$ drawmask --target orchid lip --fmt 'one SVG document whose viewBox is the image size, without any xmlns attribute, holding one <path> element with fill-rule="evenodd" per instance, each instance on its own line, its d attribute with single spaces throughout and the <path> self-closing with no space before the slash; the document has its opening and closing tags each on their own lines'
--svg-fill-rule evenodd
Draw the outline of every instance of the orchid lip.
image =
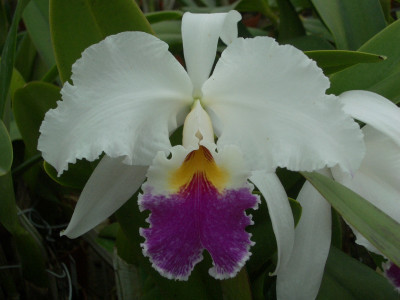
<svg viewBox="0 0 400 300">
<path fill-rule="evenodd" d="M 205 248 L 211 255 L 214 265 L 209 272 L 214 278 L 221 279 L 233 277 L 240 269 L 251 254 L 249 250 L 254 243 L 250 240 L 251 235 L 244 228 L 252 224 L 251 216 L 246 215 L 245 210 L 257 206 L 259 198 L 251 193 L 252 189 L 245 177 L 239 178 L 242 182 L 233 188 L 227 188 L 229 181 L 238 181 L 238 175 L 217 164 L 213 156 L 229 155 L 229 151 L 220 153 L 211 151 L 204 146 L 199 146 L 196 150 L 186 151 L 181 148 L 173 149 L 172 160 L 162 159 L 156 159 L 149 170 L 147 183 L 143 185 L 144 194 L 139 197 L 139 203 L 141 210 L 151 210 L 148 220 L 150 227 L 141 229 L 140 233 L 146 240 L 142 245 L 144 254 L 149 257 L 155 268 L 165 277 L 180 280 L 186 280 L 196 264 L 202 260 L 202 252 Z M 164 180 L 165 191 L 156 190 L 154 185 L 160 180 Z"/>
</svg>

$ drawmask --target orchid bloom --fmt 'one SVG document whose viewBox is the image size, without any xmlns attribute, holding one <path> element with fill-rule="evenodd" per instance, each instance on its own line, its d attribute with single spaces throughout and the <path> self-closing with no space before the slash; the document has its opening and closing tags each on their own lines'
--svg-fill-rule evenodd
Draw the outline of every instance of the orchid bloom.
<svg viewBox="0 0 400 300">
<path fill-rule="evenodd" d="M 272 38 L 262 37 L 247 39 L 238 38 L 237 22 L 242 18 L 237 11 L 215 14 L 184 14 L 182 22 L 182 39 L 187 72 L 168 50 L 167 44 L 152 35 L 140 32 L 125 32 L 108 37 L 99 43 L 86 49 L 72 68 L 72 84 L 66 82 L 61 91 L 63 101 L 58 102 L 58 107 L 47 113 L 41 127 L 38 147 L 44 158 L 62 174 L 77 159 L 95 160 L 104 152 L 104 156 L 89 179 L 80 197 L 71 220 L 64 234 L 71 238 L 82 235 L 112 214 L 138 190 L 146 178 L 139 200 L 140 209 L 151 211 L 148 228 L 140 229 L 145 241 L 142 245 L 144 254 L 149 257 L 153 265 L 165 277 L 186 280 L 195 264 L 202 259 L 201 253 L 205 249 L 211 254 L 214 264 L 209 273 L 217 279 L 233 277 L 248 259 L 252 242 L 244 227 L 253 223 L 244 211 L 257 205 L 258 197 L 252 195 L 253 187 L 248 180 L 258 187 L 267 203 L 278 247 L 278 260 L 275 274 L 287 263 L 294 244 L 294 221 L 285 191 L 275 173 L 277 167 L 308 171 L 337 166 L 344 172 L 351 172 L 359 167 L 364 151 L 362 134 L 357 124 L 343 112 L 342 105 L 335 96 L 325 94 L 329 81 L 315 63 L 294 47 L 278 45 Z M 183 124 L 183 144 L 172 147 L 168 137 Z M 227 46 L 212 72 L 219 37 Z"/>
<path fill-rule="evenodd" d="M 400 133 L 400 109 L 389 100 L 377 94 L 366 91 L 348 91 L 339 96 L 345 112 L 353 117 L 367 124 L 362 128 L 366 149 L 366 154 L 359 169 L 351 174 L 344 172 L 336 167 L 322 170 L 321 172 L 346 186 L 374 205 L 396 221 L 400 222 Z M 278 275 L 277 284 L 277 293 L 283 296 L 283 299 L 316 299 L 322 278 L 326 260 L 328 256 L 331 239 L 331 208 L 329 204 L 310 183 L 306 182 L 299 194 L 298 199 L 303 208 L 301 218 L 295 230 L 295 244 L 289 261 Z M 399 287 L 400 279 L 398 268 L 388 264 L 385 273 L 392 283 Z M 352 228 L 356 236 L 356 242 L 364 246 L 370 251 L 381 254 L 371 243 L 356 230 Z"/>
</svg>

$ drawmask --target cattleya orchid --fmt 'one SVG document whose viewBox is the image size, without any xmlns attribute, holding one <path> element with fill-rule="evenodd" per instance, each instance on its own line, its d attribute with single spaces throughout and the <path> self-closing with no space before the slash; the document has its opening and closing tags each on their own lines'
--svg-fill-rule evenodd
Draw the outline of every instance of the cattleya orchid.
<svg viewBox="0 0 400 300">
<path fill-rule="evenodd" d="M 41 127 L 38 148 L 42 151 L 44 159 L 53 165 L 61 175 L 77 159 L 95 160 L 104 152 L 104 156 L 89 179 L 80 197 L 69 225 L 63 233 L 71 238 L 82 235 L 112 214 L 142 186 L 143 194 L 138 197 L 141 210 L 150 210 L 149 227 L 140 230 L 144 239 L 143 252 L 163 276 L 176 279 L 187 279 L 195 264 L 201 260 L 204 248 L 210 253 L 214 264 L 209 273 L 217 279 L 233 277 L 248 259 L 252 242 L 245 228 L 253 222 L 243 211 L 257 206 L 258 198 L 252 194 L 253 182 L 267 203 L 278 247 L 278 259 L 275 273 L 280 281 L 286 280 L 278 273 L 288 263 L 294 242 L 294 221 L 285 191 L 275 173 L 277 167 L 307 171 L 337 166 L 341 171 L 351 173 L 359 167 L 364 153 L 364 146 L 359 126 L 342 109 L 342 105 L 336 96 L 325 94 L 329 81 L 315 63 L 294 47 L 278 45 L 272 38 L 262 37 L 247 39 L 238 38 L 237 23 L 241 17 L 237 11 L 216 14 L 184 14 L 182 22 L 182 39 L 187 72 L 168 50 L 167 44 L 152 35 L 140 32 L 124 32 L 111 36 L 85 50 L 72 68 L 72 84 L 66 82 L 61 91 L 63 101 L 58 102 L 58 107 L 47 113 Z M 183 144 L 172 147 L 168 137 L 183 124 Z M 213 69 L 219 37 L 227 46 Z"/>
<path fill-rule="evenodd" d="M 351 174 L 344 172 L 336 167 L 319 171 L 323 174 L 334 179 L 360 195 L 396 221 L 400 222 L 400 208 L 399 204 L 400 196 L 400 109 L 389 100 L 377 94 L 366 91 L 348 91 L 339 96 L 345 112 L 366 124 L 362 129 L 366 148 L 366 154 L 359 169 Z M 331 208 L 327 201 L 307 181 L 299 194 L 298 200 L 303 207 L 302 216 L 295 230 L 295 242 L 291 257 L 280 273 L 286 280 L 278 281 L 277 292 L 284 299 L 290 299 L 296 293 L 296 299 L 315 299 L 317 295 L 322 278 L 326 260 L 328 256 L 331 239 Z M 400 269 L 389 261 L 384 267 L 385 274 L 396 287 L 400 289 Z M 373 252 L 382 255 L 382 253 L 354 228 L 352 229 L 356 236 L 356 242 Z"/>
</svg>

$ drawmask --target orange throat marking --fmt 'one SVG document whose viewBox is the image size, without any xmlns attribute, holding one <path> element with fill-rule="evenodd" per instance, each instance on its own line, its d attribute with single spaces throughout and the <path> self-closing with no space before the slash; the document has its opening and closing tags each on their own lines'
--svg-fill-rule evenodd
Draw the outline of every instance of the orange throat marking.
<svg viewBox="0 0 400 300">
<path fill-rule="evenodd" d="M 201 175 L 220 192 L 223 191 L 229 178 L 228 172 L 216 164 L 212 155 L 206 147 L 200 146 L 198 150 L 195 150 L 189 153 L 180 167 L 170 175 L 169 186 L 174 192 L 178 192 L 179 190 L 188 186 L 196 175 Z"/>
</svg>

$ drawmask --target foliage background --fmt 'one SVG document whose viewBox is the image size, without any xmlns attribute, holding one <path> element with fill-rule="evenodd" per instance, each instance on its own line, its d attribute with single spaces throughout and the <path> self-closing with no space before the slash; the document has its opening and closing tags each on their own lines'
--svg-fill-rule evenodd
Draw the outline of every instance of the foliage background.
<svg viewBox="0 0 400 300">
<path fill-rule="evenodd" d="M 96 165 L 96 162 L 80 161 L 59 178 L 51 166 L 42 161 L 40 153 L 36 150 L 39 127 L 46 111 L 56 106 L 62 84 L 70 79 L 72 65 L 84 49 L 109 35 L 128 30 L 138 30 L 154 34 L 168 43 L 177 60 L 183 61 L 180 22 L 183 12 L 214 12 L 235 9 L 242 13 L 244 19 L 239 25 L 239 35 L 245 37 L 269 35 L 281 43 L 294 45 L 316 61 L 330 79 L 331 87 L 328 92 L 335 94 L 354 89 L 365 89 L 381 94 L 397 104 L 400 100 L 400 41 L 400 2 L 385 0 L 237 0 L 146 0 L 137 3 L 132 0 L 0 0 L 0 47 L 2 54 L 0 73 L 0 214 L 0 298 L 15 299 L 126 299 L 275 299 L 275 279 L 267 274 L 274 269 L 276 245 L 265 201 L 257 211 L 252 212 L 256 224 L 248 228 L 257 244 L 252 249 L 253 254 L 246 266 L 235 279 L 218 281 L 208 276 L 209 256 L 196 267 L 188 282 L 174 282 L 161 277 L 141 253 L 138 228 L 144 225 L 145 214 L 139 213 L 135 196 L 107 221 L 79 239 L 59 238 L 59 231 L 66 226 L 82 188 Z M 382 257 L 370 253 L 354 243 L 354 237 L 340 215 L 363 211 L 365 204 L 340 204 L 332 195 L 329 200 L 334 207 L 332 245 L 318 299 L 400 299 L 392 287 L 381 274 Z M 301 174 L 279 169 L 278 174 L 287 191 L 296 221 L 301 217 L 301 205 L 294 200 L 305 179 Z M 311 174 L 304 174 L 310 181 L 324 189 L 319 179 Z M 178 144 L 182 133 L 178 130 L 170 139 Z M 392 253 L 398 260 L 400 253 Z"/>
</svg>

